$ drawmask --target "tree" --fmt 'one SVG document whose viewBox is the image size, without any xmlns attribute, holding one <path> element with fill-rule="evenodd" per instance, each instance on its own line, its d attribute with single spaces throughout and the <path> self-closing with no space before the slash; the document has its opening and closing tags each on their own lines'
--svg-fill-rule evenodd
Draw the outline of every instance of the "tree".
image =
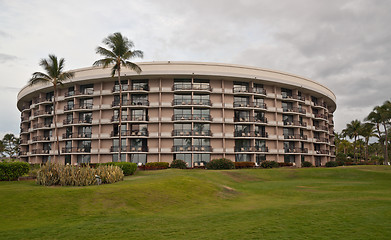
<svg viewBox="0 0 391 240">
<path fill-rule="evenodd" d="M 101 47 L 96 47 L 96 53 L 101 55 L 105 58 L 95 61 L 92 66 L 101 66 L 105 68 L 112 65 L 111 71 L 111 75 L 113 78 L 117 72 L 118 77 L 119 91 L 119 122 L 118 127 L 119 139 L 118 158 L 121 162 L 121 150 L 122 146 L 121 137 L 122 133 L 121 129 L 122 121 L 122 86 L 120 77 L 121 73 L 121 66 L 129 68 L 140 74 L 142 70 L 138 65 L 127 60 L 137 57 L 143 58 L 143 52 L 139 50 L 131 50 L 134 46 L 133 42 L 126 37 L 122 36 L 123 35 L 118 32 L 108 36 L 108 37 L 103 40 L 103 43 L 108 46 L 108 49 Z"/>
<path fill-rule="evenodd" d="M 350 139 L 354 139 L 354 159 L 357 160 L 356 157 L 356 145 L 357 139 L 359 135 L 359 132 L 361 127 L 361 123 L 358 119 L 351 121 L 351 123 L 348 123 L 345 130 L 346 134 Z"/>
<path fill-rule="evenodd" d="M 370 137 L 372 137 L 376 136 L 375 132 L 375 128 L 373 123 L 365 123 L 363 124 L 362 125 L 360 131 L 359 131 L 361 136 L 364 137 L 365 143 L 365 160 L 368 160 L 368 149 L 369 141 Z"/>
<path fill-rule="evenodd" d="M 19 149 L 20 139 L 14 136 L 14 134 L 5 134 L 3 138 L 0 142 L 0 146 L 1 156 L 2 157 L 16 158 L 19 151 Z"/>
<path fill-rule="evenodd" d="M 57 125 L 57 113 L 56 115 L 57 103 L 56 98 L 57 94 L 58 86 L 63 84 L 64 81 L 70 79 L 74 77 L 74 72 L 63 72 L 65 61 L 62 57 L 59 61 L 56 56 L 50 53 L 48 59 L 41 59 L 39 65 L 44 68 L 45 72 L 46 73 L 38 72 L 33 73 L 32 77 L 29 81 L 29 85 L 32 85 L 40 83 L 47 83 L 52 84 L 54 93 L 53 102 L 53 106 L 54 122 L 56 139 L 57 151 L 57 156 L 60 157 L 60 152 L 59 139 Z"/>
<path fill-rule="evenodd" d="M 387 165 L 389 164 L 388 157 L 388 128 L 390 124 L 391 118 L 391 103 L 390 101 L 386 101 L 382 104 L 384 105 L 374 107 L 373 111 L 366 117 L 366 121 L 367 120 L 375 124 L 379 135 L 378 137 L 384 147 L 384 164 Z M 384 141 L 381 141 L 382 137 L 382 131 L 381 133 L 380 125 L 382 125 L 384 129 Z"/>
</svg>

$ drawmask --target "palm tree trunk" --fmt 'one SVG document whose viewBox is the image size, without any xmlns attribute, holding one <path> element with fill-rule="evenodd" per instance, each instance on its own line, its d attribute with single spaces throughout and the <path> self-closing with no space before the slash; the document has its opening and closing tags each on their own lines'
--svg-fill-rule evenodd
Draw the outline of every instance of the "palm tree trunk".
<svg viewBox="0 0 391 240">
<path fill-rule="evenodd" d="M 54 123 L 55 129 L 56 141 L 57 149 L 58 153 L 57 151 L 58 161 L 60 157 L 60 152 L 59 139 L 57 125 L 57 117 L 56 110 L 57 100 L 56 102 L 57 89 L 56 85 L 54 85 L 54 89 L 53 106 Z M 54 162 L 56 162 L 56 154 L 54 154 L 55 157 Z"/>
<path fill-rule="evenodd" d="M 356 158 L 356 135 L 354 138 L 354 160 L 357 161 Z"/>
<path fill-rule="evenodd" d="M 388 133 L 386 123 L 383 123 L 383 124 L 385 131 L 385 149 L 384 164 L 387 165 L 388 165 L 389 161 L 388 163 Z"/>
<path fill-rule="evenodd" d="M 119 142 L 118 147 L 119 145 L 118 152 L 118 161 L 121 162 L 121 158 L 122 142 L 121 136 L 122 134 L 121 130 L 122 120 L 122 86 L 120 76 L 120 63 L 118 66 L 118 74 L 119 92 L 119 121 L 118 130 L 119 138 Z"/>
</svg>

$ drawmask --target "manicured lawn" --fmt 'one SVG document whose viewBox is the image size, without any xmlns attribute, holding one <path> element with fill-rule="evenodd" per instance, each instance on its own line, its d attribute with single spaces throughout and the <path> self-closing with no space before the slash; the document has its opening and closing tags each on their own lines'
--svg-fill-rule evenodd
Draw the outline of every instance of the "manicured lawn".
<svg viewBox="0 0 391 240">
<path fill-rule="evenodd" d="M 167 170 L 138 172 L 135 176 L 126 177 L 125 181 L 109 185 L 82 187 L 45 187 L 36 185 L 34 181 L 8 182 L 0 182 L 0 239 L 279 239 L 391 239 L 391 168 L 384 166 L 357 166 L 351 167 L 299 169 L 288 168 L 215 171 L 209 170 Z"/>
</svg>

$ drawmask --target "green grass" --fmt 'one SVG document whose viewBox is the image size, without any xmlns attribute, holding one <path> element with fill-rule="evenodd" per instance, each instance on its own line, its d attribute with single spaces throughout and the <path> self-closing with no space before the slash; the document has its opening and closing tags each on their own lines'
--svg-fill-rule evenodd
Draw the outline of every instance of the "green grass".
<svg viewBox="0 0 391 240">
<path fill-rule="evenodd" d="M 139 172 L 133 176 L 126 177 L 124 181 L 108 185 L 81 187 L 45 187 L 36 185 L 34 181 L 8 182 L 0 182 L 0 239 L 200 239 L 391 239 L 391 168 L 384 166 L 357 166 L 352 167 L 296 169 L 284 168 L 216 171 L 208 170 L 181 170 L 175 169 Z"/>
</svg>

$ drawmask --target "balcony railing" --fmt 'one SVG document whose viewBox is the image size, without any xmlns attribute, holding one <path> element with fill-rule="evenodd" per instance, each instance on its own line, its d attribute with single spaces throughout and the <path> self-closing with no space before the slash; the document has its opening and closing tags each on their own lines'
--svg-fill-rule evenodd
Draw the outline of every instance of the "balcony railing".
<svg viewBox="0 0 391 240">
<path fill-rule="evenodd" d="M 187 90 L 210 91 L 208 92 L 212 91 L 212 89 L 209 84 L 210 83 L 190 83 L 176 84 L 174 83 L 172 90 L 175 91 Z"/>
<path fill-rule="evenodd" d="M 149 106 L 149 101 L 147 100 L 123 100 L 122 102 L 122 106 Z M 112 107 L 120 106 L 119 105 L 119 101 L 113 101 L 112 103 Z"/>
<path fill-rule="evenodd" d="M 314 114 L 315 119 L 316 118 L 319 118 L 327 120 L 327 115 L 323 114 Z"/>
<path fill-rule="evenodd" d="M 84 103 L 86 104 L 82 104 L 66 105 L 64 107 L 64 111 L 76 110 L 83 109 L 91 109 L 93 108 L 93 104 L 91 103 Z"/>
<path fill-rule="evenodd" d="M 172 136 L 212 136 L 212 134 L 210 130 L 198 131 L 192 130 L 194 131 L 188 130 L 173 130 L 172 132 Z"/>
<path fill-rule="evenodd" d="M 52 115 L 53 113 L 54 112 L 50 110 L 50 111 L 37 110 L 33 112 L 34 117 L 42 115 Z"/>
<path fill-rule="evenodd" d="M 314 106 L 327 108 L 327 104 L 325 102 L 319 101 L 321 102 L 313 102 L 313 104 Z"/>
<path fill-rule="evenodd" d="M 293 134 L 295 135 L 284 135 L 284 139 L 290 139 L 303 140 L 307 140 L 307 135 Z"/>
<path fill-rule="evenodd" d="M 132 86 L 130 86 L 126 84 L 127 85 L 123 84 L 122 85 L 122 91 L 149 91 L 149 86 L 147 84 L 142 86 L 139 85 L 135 86 L 130 85 Z M 119 85 L 115 85 L 112 90 L 112 92 L 116 92 L 115 93 L 119 92 Z"/>
<path fill-rule="evenodd" d="M 67 97 L 75 96 L 86 95 L 93 95 L 94 91 L 93 89 L 86 89 L 82 91 L 72 91 L 66 92 L 64 96 Z"/>
<path fill-rule="evenodd" d="M 284 148 L 284 152 L 287 153 L 308 153 L 308 149 L 306 148 Z"/>
<path fill-rule="evenodd" d="M 31 150 L 31 153 L 34 154 L 49 154 L 50 152 L 50 150 L 48 149 L 35 149 Z"/>
<path fill-rule="evenodd" d="M 259 94 L 266 95 L 266 90 L 263 88 L 252 88 L 252 92 L 256 94 Z"/>
<path fill-rule="evenodd" d="M 49 136 L 34 136 L 33 138 L 32 136 L 32 140 L 33 142 L 40 141 L 50 141 L 51 139 L 51 137 Z"/>
<path fill-rule="evenodd" d="M 90 153 L 91 151 L 91 147 L 64 147 L 66 148 L 62 148 L 62 153 Z"/>
<path fill-rule="evenodd" d="M 301 108 L 283 108 L 283 112 L 294 112 L 304 114 L 306 113 L 306 110 Z"/>
<path fill-rule="evenodd" d="M 61 136 L 63 136 L 63 139 L 78 138 L 90 138 L 92 137 L 92 133 L 65 133 Z"/>
<path fill-rule="evenodd" d="M 172 118 L 173 121 L 189 120 L 200 121 L 212 121 L 212 119 L 211 115 L 193 114 L 174 114 Z"/>
<path fill-rule="evenodd" d="M 149 132 L 144 130 L 138 131 L 140 130 L 124 130 L 122 131 L 121 132 L 121 136 L 148 136 L 149 134 Z M 116 132 L 112 131 L 111 133 L 111 137 L 115 137 L 119 135 L 118 132 Z"/>
<path fill-rule="evenodd" d="M 315 130 L 328 131 L 328 128 L 326 126 L 318 125 L 313 126 L 315 127 Z"/>
<path fill-rule="evenodd" d="M 203 100 L 185 99 L 187 100 L 178 99 L 174 99 L 172 103 L 173 106 L 180 105 L 198 105 L 211 106 L 211 101 L 207 99 Z"/>
<path fill-rule="evenodd" d="M 63 122 L 64 125 L 71 124 L 83 124 L 81 123 L 87 124 L 91 124 L 92 122 L 92 118 L 83 118 L 81 119 L 77 118 L 74 118 L 70 119 L 64 119 Z"/>
<path fill-rule="evenodd" d="M 251 122 L 262 123 L 266 123 L 268 122 L 266 117 L 260 118 L 258 118 L 251 116 L 247 117 L 234 117 L 234 122 Z"/>
<path fill-rule="evenodd" d="M 317 154 L 324 154 L 328 155 L 330 151 L 328 150 L 320 149 L 322 150 L 316 149 L 315 152 Z"/>
<path fill-rule="evenodd" d="M 284 126 L 295 126 L 306 127 L 307 125 L 307 123 L 306 122 L 294 121 L 284 121 Z"/>
<path fill-rule="evenodd" d="M 266 132 L 250 131 L 235 131 L 234 134 L 235 137 L 255 137 L 268 138 L 268 133 Z"/>
<path fill-rule="evenodd" d="M 190 151 L 196 151 L 207 152 L 211 152 L 212 150 L 211 146 L 193 145 L 194 146 L 182 145 L 176 145 L 178 146 L 173 146 L 172 149 L 173 152 Z"/>
<path fill-rule="evenodd" d="M 121 146 L 121 152 L 147 152 L 149 151 L 147 146 L 128 146 L 130 147 L 125 146 Z M 119 148 L 119 146 L 111 146 L 110 151 L 113 152 L 118 152 Z"/>
<path fill-rule="evenodd" d="M 53 102 L 53 97 L 49 98 L 43 97 L 38 97 L 40 98 L 35 98 L 31 101 L 35 104 L 36 104 L 44 102 Z"/>
<path fill-rule="evenodd" d="M 329 139 L 325 138 L 315 138 L 316 140 L 316 142 L 321 142 L 328 143 L 329 141 Z"/>
<path fill-rule="evenodd" d="M 35 129 L 40 128 L 50 128 L 52 124 L 53 123 L 35 123 L 37 124 L 33 124 L 33 128 Z"/>
<path fill-rule="evenodd" d="M 268 152 L 268 147 L 266 146 L 235 146 L 235 152 Z"/>
</svg>

